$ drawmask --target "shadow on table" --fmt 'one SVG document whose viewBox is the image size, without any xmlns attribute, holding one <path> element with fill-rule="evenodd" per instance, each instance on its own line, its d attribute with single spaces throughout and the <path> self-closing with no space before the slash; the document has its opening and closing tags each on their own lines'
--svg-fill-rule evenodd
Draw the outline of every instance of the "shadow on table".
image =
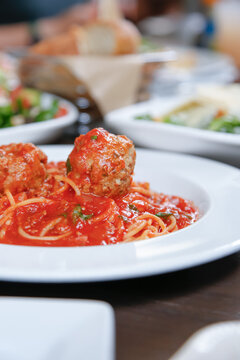
<svg viewBox="0 0 240 360">
<path fill-rule="evenodd" d="M 106 301 L 110 303 L 114 306 L 127 306 L 149 301 L 153 299 L 164 300 L 173 298 L 179 296 L 185 296 L 189 294 L 200 290 L 219 282 L 223 282 L 233 273 L 237 271 L 240 260 L 239 253 L 208 264 L 181 271 L 168 274 L 155 276 L 136 279 L 106 282 L 90 283 L 54 284 L 44 284 L 5 282 L 0 282 L 0 296 L 20 296 L 66 298 L 80 298 Z"/>
</svg>

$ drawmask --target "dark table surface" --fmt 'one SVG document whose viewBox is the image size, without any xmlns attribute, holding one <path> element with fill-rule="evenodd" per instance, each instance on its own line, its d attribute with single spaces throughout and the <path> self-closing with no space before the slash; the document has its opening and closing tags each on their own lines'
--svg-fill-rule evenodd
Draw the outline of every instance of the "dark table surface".
<svg viewBox="0 0 240 360">
<path fill-rule="evenodd" d="M 240 258 L 239 253 L 220 260 L 194 268 L 165 275 L 137 279 L 103 283 L 75 284 L 39 284 L 0 282 L 0 296 L 18 296 L 87 299 L 103 300 L 111 304 L 115 312 L 116 324 L 116 355 L 118 360 L 152 360 L 156 359 L 161 360 L 168 359 L 183 343 L 187 338 L 197 330 L 209 324 L 221 321 L 236 320 L 240 319 Z M 57 143 L 72 143 L 74 137 L 78 131 L 85 132 L 89 129 L 84 125 L 76 125 L 75 129 L 68 132 Z"/>
</svg>

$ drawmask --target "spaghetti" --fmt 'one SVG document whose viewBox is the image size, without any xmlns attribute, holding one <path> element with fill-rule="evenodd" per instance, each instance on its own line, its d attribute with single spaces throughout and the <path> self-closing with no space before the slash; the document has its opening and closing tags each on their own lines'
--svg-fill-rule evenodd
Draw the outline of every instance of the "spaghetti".
<svg viewBox="0 0 240 360">
<path fill-rule="evenodd" d="M 53 175 L 44 186 L 48 188 L 50 182 L 58 182 L 51 187 L 60 189 L 55 192 L 49 191 L 48 197 L 34 197 L 18 202 L 19 195 L 13 196 L 9 190 L 5 192 L 5 201 L 2 200 L 0 215 L 0 243 L 37 246 L 83 246 L 120 243 L 127 243 L 168 234 L 188 226 L 198 218 L 198 211 L 191 201 L 185 200 L 179 197 L 160 194 L 150 191 L 148 183 L 133 183 L 128 193 L 113 199 L 87 194 L 82 194 L 74 182 L 62 176 Z"/>
<path fill-rule="evenodd" d="M 47 163 L 47 156 L 31 144 L 12 144 L 0 147 L 0 243 L 9 244 L 35 246 L 86 246 L 125 243 L 163 236 L 187 227 L 198 219 L 198 210 L 192 202 L 176 196 L 171 196 L 152 191 L 148 183 L 133 182 L 132 177 L 135 161 L 135 150 L 131 141 L 123 136 L 116 136 L 107 132 L 103 129 L 95 129 L 76 139 L 75 146 L 66 163 L 62 162 L 53 162 Z"/>
</svg>

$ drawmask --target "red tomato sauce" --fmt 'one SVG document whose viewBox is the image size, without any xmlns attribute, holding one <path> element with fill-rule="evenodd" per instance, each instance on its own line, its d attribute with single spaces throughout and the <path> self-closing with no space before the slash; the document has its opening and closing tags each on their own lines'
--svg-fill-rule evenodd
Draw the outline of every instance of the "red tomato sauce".
<svg viewBox="0 0 240 360">
<path fill-rule="evenodd" d="M 138 218 L 141 215 L 151 214 L 160 216 L 166 226 L 170 224 L 170 215 L 173 215 L 176 220 L 177 228 L 181 229 L 188 226 L 196 221 L 199 216 L 198 210 L 191 201 L 183 199 L 179 197 L 160 194 L 153 192 L 147 196 L 140 192 L 133 191 L 133 187 L 128 194 L 112 199 L 107 197 L 102 197 L 89 194 L 82 194 L 78 197 L 70 186 L 60 193 L 56 192 L 52 194 L 52 189 L 49 183 L 45 185 L 48 192 L 47 196 L 43 197 L 48 201 L 45 203 L 33 203 L 18 207 L 10 214 L 8 219 L 0 228 L 0 243 L 7 244 L 34 246 L 50 246 L 54 247 L 87 246 L 113 244 L 119 243 L 124 241 L 124 236 L 136 221 L 139 225 Z M 0 222 L 6 214 L 6 211 L 10 205 L 6 197 L 0 200 Z M 32 197 L 28 193 L 24 192 L 13 197 L 16 203 L 18 203 Z M 30 239 L 22 236 L 18 229 L 21 229 L 30 236 L 37 237 L 41 236 L 44 239 Z M 56 174 L 62 166 L 62 163 L 50 163 L 49 168 L 56 168 Z M 148 184 L 144 183 L 142 184 L 138 183 L 137 186 L 142 189 L 148 189 Z M 65 234 L 69 235 L 56 240 L 50 240 L 47 238 L 56 237 Z M 45 234 L 41 235 L 44 229 L 56 220 L 52 227 L 50 226 Z"/>
</svg>

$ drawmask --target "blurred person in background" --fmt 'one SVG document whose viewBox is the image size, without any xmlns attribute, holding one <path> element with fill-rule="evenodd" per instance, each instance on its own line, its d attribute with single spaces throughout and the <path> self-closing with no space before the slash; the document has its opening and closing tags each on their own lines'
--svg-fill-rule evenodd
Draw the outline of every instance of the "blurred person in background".
<svg viewBox="0 0 240 360">
<path fill-rule="evenodd" d="M 1 0 L 0 25 L 0 49 L 17 46 L 27 46 L 41 39 L 56 35 L 67 30 L 70 25 L 75 23 L 80 25 L 94 18 L 96 13 L 96 8 L 94 2 L 87 2 L 72 0 Z"/>
<path fill-rule="evenodd" d="M 57 35 L 67 30 L 71 25 L 76 24 L 81 25 L 97 17 L 97 0 L 5 0 L 1 0 L 0 25 L 0 49 L 3 49 L 18 46 L 25 46 L 30 45 L 37 41 L 48 37 Z M 142 19 L 147 16 L 156 15 L 177 4 L 182 3 L 182 0 L 118 0 L 122 11 L 127 18 L 135 22 Z"/>
</svg>

